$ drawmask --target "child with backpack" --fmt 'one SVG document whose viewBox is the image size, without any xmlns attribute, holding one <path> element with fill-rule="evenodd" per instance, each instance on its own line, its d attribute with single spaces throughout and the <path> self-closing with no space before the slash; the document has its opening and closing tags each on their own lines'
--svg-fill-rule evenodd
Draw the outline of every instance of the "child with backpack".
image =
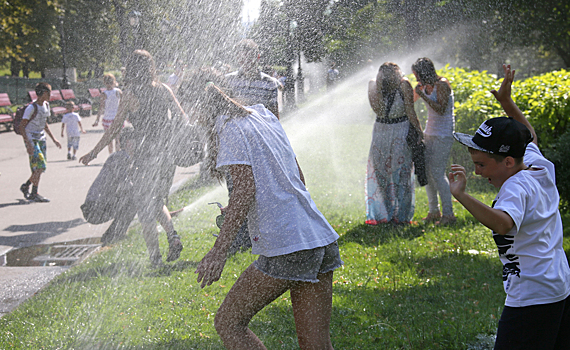
<svg viewBox="0 0 570 350">
<path fill-rule="evenodd" d="M 45 134 L 47 133 L 58 148 L 61 148 L 61 144 L 53 135 L 47 123 L 47 119 L 50 115 L 49 101 L 51 93 L 51 86 L 46 83 L 38 83 L 34 89 L 38 97 L 37 100 L 27 106 L 22 117 L 21 123 L 18 126 L 19 134 L 22 135 L 29 157 L 29 161 L 32 174 L 30 177 L 20 188 L 26 199 L 37 202 L 48 202 L 50 200 L 38 194 L 39 183 L 41 175 L 46 169 L 46 138 Z M 32 190 L 30 194 L 29 190 L 30 185 L 32 185 Z"/>
</svg>

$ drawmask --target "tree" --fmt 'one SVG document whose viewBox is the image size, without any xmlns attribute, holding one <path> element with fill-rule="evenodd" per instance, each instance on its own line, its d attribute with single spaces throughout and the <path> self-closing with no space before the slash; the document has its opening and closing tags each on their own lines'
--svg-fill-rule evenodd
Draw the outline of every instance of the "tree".
<svg viewBox="0 0 570 350">
<path fill-rule="evenodd" d="M 57 17 L 60 12 L 54 2 L 43 2 L 28 0 L 0 1 L 0 64 L 4 65 L 11 63 L 11 75 L 18 75 L 22 67 L 25 73 L 31 69 L 40 71 L 57 61 L 57 44 L 59 40 L 58 32 L 54 30 L 57 24 Z"/>
</svg>

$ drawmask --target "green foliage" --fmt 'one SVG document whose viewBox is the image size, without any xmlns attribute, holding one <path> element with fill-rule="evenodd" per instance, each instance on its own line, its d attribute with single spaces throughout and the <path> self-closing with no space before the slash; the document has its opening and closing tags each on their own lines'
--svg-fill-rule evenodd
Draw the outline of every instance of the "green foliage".
<svg viewBox="0 0 570 350">
<path fill-rule="evenodd" d="M 563 211 L 570 212 L 570 132 L 567 132 L 559 138 L 552 146 L 552 147 L 545 152 L 545 156 L 554 163 L 556 172 L 556 178 L 557 186 L 560 196 L 561 205 L 560 206 Z"/>
<path fill-rule="evenodd" d="M 513 82 L 512 91 L 514 100 L 536 130 L 540 148 L 544 150 L 550 148 L 559 137 L 568 131 L 570 125 L 568 119 L 570 115 L 570 73 L 565 70 L 560 70 Z M 451 83 L 455 98 L 455 109 L 456 131 L 464 133 L 473 134 L 484 120 L 505 115 L 500 105 L 489 91 L 500 87 L 501 80 L 497 80 L 495 76 L 486 72 L 470 71 L 460 68 L 451 68 L 447 66 L 437 72 L 438 74 L 448 79 Z M 462 153 L 462 147 L 453 146 L 452 155 L 452 160 L 460 159 L 464 165 L 469 163 L 466 153 Z"/>
</svg>

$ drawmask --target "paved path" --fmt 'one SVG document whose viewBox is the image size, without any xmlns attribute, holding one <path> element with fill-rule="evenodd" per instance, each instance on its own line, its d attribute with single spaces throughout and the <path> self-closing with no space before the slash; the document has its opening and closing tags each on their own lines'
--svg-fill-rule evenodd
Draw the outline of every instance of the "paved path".
<svg viewBox="0 0 570 350">
<path fill-rule="evenodd" d="M 51 131 L 62 144 L 62 149 L 58 149 L 48 137 L 47 148 L 47 171 L 42 175 L 38 193 L 50 199 L 51 203 L 31 203 L 24 199 L 18 187 L 30 177 L 28 159 L 22 137 L 13 132 L 0 132 L 0 298 L 0 317 L 9 312 L 26 299 L 35 293 L 54 277 L 64 271 L 68 267 L 8 267 L 6 260 L 6 254 L 16 248 L 93 238 L 96 242 L 104 232 L 109 224 L 91 225 L 84 220 L 80 209 L 89 187 L 99 172 L 108 155 L 107 149 L 103 150 L 90 166 L 84 166 L 75 161 L 67 161 L 66 137 L 61 137 L 61 123 L 50 124 Z M 101 127 L 93 128 L 94 116 L 84 118 L 82 123 L 87 133 L 82 135 L 77 158 L 91 150 L 103 134 Z M 190 177 L 197 173 L 198 166 L 187 168 L 177 168 L 173 189 L 178 187 Z"/>
</svg>

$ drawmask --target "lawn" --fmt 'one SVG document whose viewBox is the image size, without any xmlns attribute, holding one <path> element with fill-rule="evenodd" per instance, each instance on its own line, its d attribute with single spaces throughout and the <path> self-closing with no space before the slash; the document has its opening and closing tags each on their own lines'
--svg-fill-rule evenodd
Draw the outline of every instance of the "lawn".
<svg viewBox="0 0 570 350">
<path fill-rule="evenodd" d="M 365 225 L 364 192 L 365 167 L 371 136 L 371 122 L 367 113 L 331 113 L 312 118 L 305 117 L 324 103 L 321 99 L 283 122 L 306 178 L 308 187 L 317 205 L 340 235 L 339 245 L 344 266 L 335 272 L 331 332 L 334 349 L 484 349 L 483 340 L 494 334 L 505 298 L 501 281 L 502 270 L 490 232 L 479 224 L 456 202 L 453 207 L 459 220 L 455 226 L 443 227 L 423 223 L 421 218 L 427 214 L 427 198 L 424 188 L 416 188 L 416 210 L 412 225 L 401 227 Z M 169 200 L 172 208 L 187 207 L 174 221 L 185 247 L 179 260 L 159 270 L 151 269 L 139 227 L 131 230 L 127 239 L 113 246 L 104 248 L 54 280 L 49 286 L 8 315 L 0 319 L 0 349 L 224 349 L 213 327 L 214 315 L 225 295 L 241 272 L 256 258 L 248 252 L 240 253 L 229 259 L 220 281 L 202 290 L 196 282 L 195 267 L 215 241 L 217 207 L 206 204 L 213 201 L 227 204 L 227 191 L 218 184 L 202 185 L 195 179 Z M 250 327 L 270 349 L 297 349 L 290 298 L 287 292 L 256 316 Z M 473 180 L 476 196 L 484 202 L 491 203 L 495 191 Z M 161 232 L 160 241 L 164 254 L 167 249 L 166 236 Z M 568 237 L 564 244 L 568 252 Z"/>
</svg>

